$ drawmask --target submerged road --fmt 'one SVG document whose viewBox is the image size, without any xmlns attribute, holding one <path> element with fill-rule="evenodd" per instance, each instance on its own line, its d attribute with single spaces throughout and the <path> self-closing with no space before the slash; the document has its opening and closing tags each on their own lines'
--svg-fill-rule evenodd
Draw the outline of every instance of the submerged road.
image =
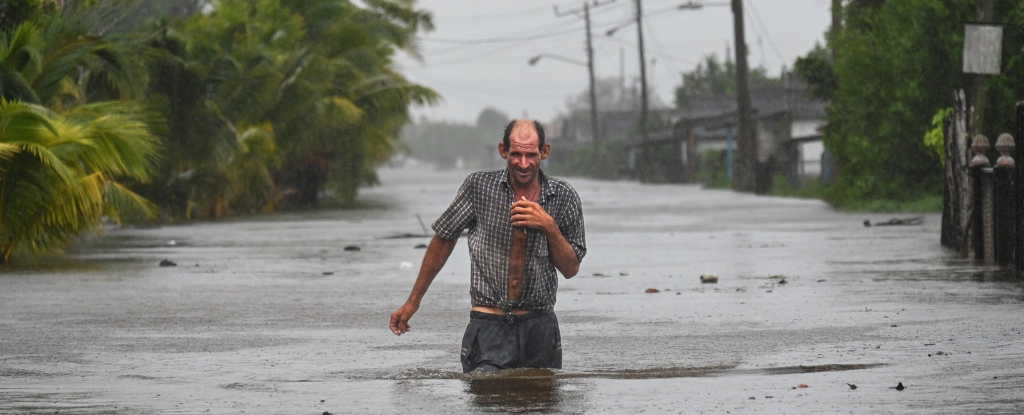
<svg viewBox="0 0 1024 415">
<path fill-rule="evenodd" d="M 894 215 L 840 213 L 819 201 L 762 197 L 683 186 L 569 179 L 583 199 L 589 252 L 576 278 L 561 281 L 556 312 L 562 326 L 564 371 L 512 371 L 493 377 L 463 377 L 458 350 L 469 313 L 468 256 L 464 239 L 428 292 L 408 334 L 396 338 L 387 327 L 389 315 L 408 296 L 427 242 L 417 216 L 427 225 L 448 205 L 466 173 L 384 168 L 380 173 L 382 185 L 361 192 L 360 208 L 145 229 L 112 229 L 105 238 L 83 244 L 61 260 L 0 270 L 0 413 L 74 413 L 78 414 L 213 413 L 337 414 L 348 413 L 690 413 L 1024 414 L 1024 287 L 1014 275 L 963 260 L 939 245 L 939 215 L 925 215 L 921 226 L 864 227 L 863 221 L 884 222 Z M 717 273 L 718 284 L 701 284 L 700 274 Z M 159 267 L 165 258 L 178 266 Z"/>
</svg>

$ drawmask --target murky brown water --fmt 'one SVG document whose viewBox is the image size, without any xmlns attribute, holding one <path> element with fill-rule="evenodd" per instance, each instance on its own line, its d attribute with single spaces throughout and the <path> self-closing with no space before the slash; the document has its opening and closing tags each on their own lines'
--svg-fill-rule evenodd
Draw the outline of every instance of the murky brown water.
<svg viewBox="0 0 1024 415">
<path fill-rule="evenodd" d="M 457 353 L 468 316 L 468 256 L 463 240 L 428 293 L 410 333 L 396 338 L 386 327 L 389 314 L 407 297 L 424 251 L 414 247 L 426 241 L 416 214 L 429 224 L 449 203 L 465 174 L 384 169 L 381 187 L 362 192 L 363 208 L 150 229 L 119 229 L 74 251 L 68 258 L 3 270 L 0 281 L 0 413 L 398 413 L 837 413 L 1014 414 L 1024 412 L 1024 291 L 1016 276 L 961 260 L 938 245 L 938 215 L 926 215 L 922 226 L 865 228 L 862 221 L 882 222 L 893 216 L 835 213 L 821 202 L 749 196 L 688 186 L 661 186 L 569 179 L 584 199 L 589 252 L 578 277 L 562 282 L 556 308 L 563 332 L 564 371 L 522 370 L 487 376 L 462 375 Z M 717 273 L 718 284 L 700 284 L 699 274 Z M 177 267 L 158 267 L 163 258 L 176 262 Z"/>
</svg>

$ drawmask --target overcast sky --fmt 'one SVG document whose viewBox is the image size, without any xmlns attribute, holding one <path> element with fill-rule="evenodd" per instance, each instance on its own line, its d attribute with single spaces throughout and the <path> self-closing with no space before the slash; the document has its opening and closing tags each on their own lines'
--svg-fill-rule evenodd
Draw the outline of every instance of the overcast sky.
<svg viewBox="0 0 1024 415">
<path fill-rule="evenodd" d="M 547 53 L 582 62 L 586 61 L 584 20 L 581 14 L 565 13 L 582 8 L 583 1 L 517 0 L 458 1 L 444 0 L 417 0 L 416 7 L 433 13 L 435 31 L 420 35 L 421 62 L 402 54 L 397 61 L 398 68 L 409 80 L 432 88 L 442 94 L 445 100 L 436 106 L 414 109 L 414 118 L 474 123 L 482 108 L 493 107 L 514 117 L 528 116 L 546 122 L 565 112 L 567 99 L 588 90 L 587 67 L 545 57 L 531 67 L 528 62 L 532 56 Z M 690 0 L 643 0 L 644 38 L 651 94 L 670 106 L 674 90 L 680 83 L 680 73 L 693 70 L 705 55 L 716 53 L 721 59 L 733 43 L 733 17 L 727 1 L 694 1 L 706 5 L 700 10 L 679 10 L 678 6 Z M 824 43 L 824 34 L 830 23 L 830 0 L 745 0 L 745 27 L 751 67 L 764 66 L 771 75 L 777 75 L 782 67 L 791 67 L 796 58 L 805 54 L 817 43 Z M 601 78 L 619 77 L 622 70 L 627 80 L 639 78 L 639 59 L 635 24 L 628 23 L 635 15 L 635 1 L 629 0 L 605 1 L 591 9 L 596 77 Z M 610 28 L 627 24 L 610 37 L 605 34 Z M 555 16 L 555 5 L 564 16 Z"/>
</svg>

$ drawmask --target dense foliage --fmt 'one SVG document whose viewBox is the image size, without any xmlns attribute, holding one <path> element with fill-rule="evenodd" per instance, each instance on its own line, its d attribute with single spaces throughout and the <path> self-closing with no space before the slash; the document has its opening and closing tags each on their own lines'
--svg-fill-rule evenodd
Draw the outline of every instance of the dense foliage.
<svg viewBox="0 0 1024 415">
<path fill-rule="evenodd" d="M 430 14 L 413 8 L 413 0 L 225 0 L 210 2 L 195 0 L 142 1 L 136 0 L 11 0 L 0 3 L 0 171 L 0 263 L 15 254 L 57 251 L 85 232 L 102 230 L 103 221 L 160 217 L 172 221 L 271 211 L 288 207 L 315 206 L 324 196 L 351 202 L 359 186 L 376 182 L 375 169 L 395 152 L 399 129 L 408 119 L 408 106 L 430 104 L 439 98 L 434 91 L 408 82 L 391 68 L 393 55 L 401 50 L 415 54 L 414 34 L 431 28 Z"/>
<path fill-rule="evenodd" d="M 976 0 L 851 0 L 843 4 L 843 29 L 829 39 L 829 49 L 818 48 L 796 62 L 795 68 L 809 83 L 814 94 L 831 102 L 823 141 L 839 167 L 838 178 L 827 195 L 830 201 L 840 206 L 850 206 L 866 199 L 906 200 L 940 194 L 942 183 L 941 159 L 928 145 L 934 146 L 933 120 L 942 108 L 951 107 L 954 89 L 971 87 L 971 77 L 962 73 L 963 24 L 978 19 Z M 1006 26 L 1003 47 L 1003 75 L 988 77 L 989 91 L 984 134 L 991 136 L 1011 130 L 1013 104 L 1024 96 L 1024 81 L 1020 53 L 1022 41 L 1019 31 Z M 1022 24 L 1024 6 L 1014 1 L 1000 0 L 995 2 L 997 23 Z"/>
<path fill-rule="evenodd" d="M 716 54 L 709 54 L 692 71 L 681 73 L 682 81 L 675 91 L 675 103 L 677 108 L 684 109 L 688 108 L 692 99 L 696 98 L 736 96 L 736 73 L 735 64 L 729 55 L 724 62 L 720 62 Z M 762 67 L 751 68 L 748 78 L 748 82 L 751 88 L 780 83 L 779 78 L 770 78 L 767 74 L 767 70 Z"/>
</svg>

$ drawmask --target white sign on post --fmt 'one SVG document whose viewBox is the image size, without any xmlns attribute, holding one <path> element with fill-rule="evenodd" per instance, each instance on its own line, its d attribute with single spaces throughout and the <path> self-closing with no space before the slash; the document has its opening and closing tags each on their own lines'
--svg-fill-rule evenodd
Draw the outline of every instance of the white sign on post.
<svg viewBox="0 0 1024 415">
<path fill-rule="evenodd" d="M 963 66 L 963 73 L 1000 75 L 1000 69 L 1002 34 L 1002 27 L 992 25 L 966 24 L 965 28 Z"/>
</svg>

